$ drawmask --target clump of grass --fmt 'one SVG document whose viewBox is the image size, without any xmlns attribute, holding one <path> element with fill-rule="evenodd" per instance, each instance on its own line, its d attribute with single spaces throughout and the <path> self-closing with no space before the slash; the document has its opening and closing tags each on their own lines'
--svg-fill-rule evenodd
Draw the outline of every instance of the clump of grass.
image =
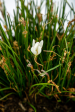
<svg viewBox="0 0 75 112">
<path fill-rule="evenodd" d="M 4 2 L 1 5 L 1 11 L 3 18 L 2 22 L 3 20 L 5 31 L 3 28 L 0 22 L 0 35 L 2 40 L 0 40 L 0 89 L 1 93 L 0 97 L 1 99 L 6 97 L 11 94 L 15 93 L 22 97 L 24 94 L 29 96 L 34 94 L 36 95 L 41 94 L 50 99 L 50 98 L 55 97 L 58 101 L 62 101 L 61 100 L 62 95 L 66 95 L 70 98 L 74 98 L 74 92 L 75 88 L 74 87 L 75 77 L 75 73 L 74 68 L 75 70 L 75 64 L 74 62 L 75 58 L 74 47 L 74 42 L 75 28 L 74 30 L 75 24 L 75 17 L 73 20 L 69 21 L 67 19 L 65 15 L 66 1 L 62 1 L 62 9 L 60 9 L 59 18 L 57 14 L 58 10 L 58 6 L 56 10 L 54 10 L 54 8 L 53 1 L 47 0 L 46 3 L 46 17 L 44 21 L 41 12 L 41 8 L 43 5 L 43 0 L 41 0 L 41 2 L 40 7 L 36 7 L 34 0 L 29 2 L 26 7 L 25 2 L 25 0 L 21 0 L 16 2 L 16 11 L 14 11 L 14 21 L 11 21 L 10 15 L 6 13 L 6 8 Z M 43 40 L 43 47 L 42 45 L 41 51 L 39 55 L 33 55 L 35 54 L 31 52 L 31 49 L 33 40 L 34 38 L 36 42 L 41 42 L 39 41 Z M 8 90 L 10 89 L 14 91 L 9 94 L 4 94 L 4 90 Z M 66 30 L 64 30 L 64 24 L 66 20 L 68 23 Z M 21 6 L 20 8 L 19 6 L 19 1 Z M 56 27 L 58 23 L 58 28 L 56 28 Z M 34 10 L 35 12 L 35 18 L 34 15 Z M 14 38 L 13 35 L 13 30 L 14 32 Z"/>
</svg>

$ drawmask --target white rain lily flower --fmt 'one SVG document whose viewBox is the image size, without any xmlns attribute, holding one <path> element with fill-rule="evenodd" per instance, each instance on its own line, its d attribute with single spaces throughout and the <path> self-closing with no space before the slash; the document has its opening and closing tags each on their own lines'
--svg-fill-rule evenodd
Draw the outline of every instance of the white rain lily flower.
<svg viewBox="0 0 75 112">
<path fill-rule="evenodd" d="M 34 38 L 33 40 L 31 50 L 31 52 L 35 55 L 39 55 L 41 53 L 43 44 L 43 40 L 39 41 L 41 42 L 36 42 L 36 44 Z"/>
</svg>

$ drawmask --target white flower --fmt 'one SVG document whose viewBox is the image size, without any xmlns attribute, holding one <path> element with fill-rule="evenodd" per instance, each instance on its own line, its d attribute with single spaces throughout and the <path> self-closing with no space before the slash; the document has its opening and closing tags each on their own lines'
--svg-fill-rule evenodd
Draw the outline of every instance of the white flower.
<svg viewBox="0 0 75 112">
<path fill-rule="evenodd" d="M 43 40 L 39 41 L 41 42 L 36 42 L 36 44 L 34 38 L 33 40 L 31 50 L 31 52 L 35 55 L 39 55 L 41 53 L 43 44 Z"/>
</svg>

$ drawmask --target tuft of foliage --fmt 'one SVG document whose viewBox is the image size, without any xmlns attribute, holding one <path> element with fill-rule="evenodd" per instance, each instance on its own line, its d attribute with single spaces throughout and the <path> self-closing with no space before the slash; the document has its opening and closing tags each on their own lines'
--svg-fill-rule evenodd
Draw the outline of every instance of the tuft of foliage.
<svg viewBox="0 0 75 112">
<path fill-rule="evenodd" d="M 45 19 L 43 19 L 43 15 L 41 13 L 44 1 L 42 0 L 39 7 L 35 4 L 34 0 L 29 2 L 26 6 L 25 1 L 26 0 L 20 0 L 16 2 L 16 12 L 15 10 L 13 11 L 14 15 L 14 21 L 11 21 L 11 17 L 10 17 L 9 13 L 6 13 L 6 9 L 4 1 L 0 7 L 2 8 L 1 12 L 4 20 L 0 20 L 3 21 L 4 29 L 0 21 L 0 34 L 1 38 L 0 43 L 0 100 L 1 100 L 11 94 L 17 94 L 21 97 L 28 94 L 28 96 L 41 94 L 50 99 L 50 98 L 54 97 L 59 101 L 63 94 L 70 98 L 74 98 L 75 90 L 74 86 L 75 80 L 75 52 L 74 36 L 75 34 L 75 17 L 73 20 L 69 21 L 67 20 L 67 16 L 65 14 L 66 4 L 67 2 L 63 0 L 61 8 L 58 17 L 58 6 L 56 10 L 54 10 L 55 7 L 53 1 L 48 0 L 45 2 L 45 6 L 46 10 Z M 42 51 L 37 57 L 31 52 L 32 42 L 34 38 L 37 42 L 43 40 L 43 46 Z M 66 21 L 68 21 L 68 25 L 67 26 L 65 31 L 64 29 L 64 25 Z M 10 93 L 7 94 L 3 91 L 7 91 L 10 90 Z M 34 14 L 35 12 L 35 16 L 34 18 Z M 58 23 L 58 27 L 57 29 L 57 25 Z M 14 31 L 14 35 L 13 37 L 13 33 Z"/>
</svg>

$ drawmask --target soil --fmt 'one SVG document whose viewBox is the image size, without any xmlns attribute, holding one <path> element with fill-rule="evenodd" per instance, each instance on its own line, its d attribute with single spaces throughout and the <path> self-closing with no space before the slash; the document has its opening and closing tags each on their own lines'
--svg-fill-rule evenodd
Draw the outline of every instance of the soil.
<svg viewBox="0 0 75 112">
<path fill-rule="evenodd" d="M 14 95 L 12 95 L 7 98 L 7 99 L 0 101 L 0 112 L 75 112 L 75 102 L 71 100 L 67 103 L 65 102 L 58 102 L 54 99 L 50 100 L 44 97 L 40 96 L 37 97 L 36 102 L 34 98 L 30 98 L 29 100 L 30 104 L 32 104 L 36 109 L 36 111 L 34 111 L 34 109 L 27 103 L 28 101 L 26 97 L 22 99 L 21 100 L 18 96 Z"/>
</svg>

